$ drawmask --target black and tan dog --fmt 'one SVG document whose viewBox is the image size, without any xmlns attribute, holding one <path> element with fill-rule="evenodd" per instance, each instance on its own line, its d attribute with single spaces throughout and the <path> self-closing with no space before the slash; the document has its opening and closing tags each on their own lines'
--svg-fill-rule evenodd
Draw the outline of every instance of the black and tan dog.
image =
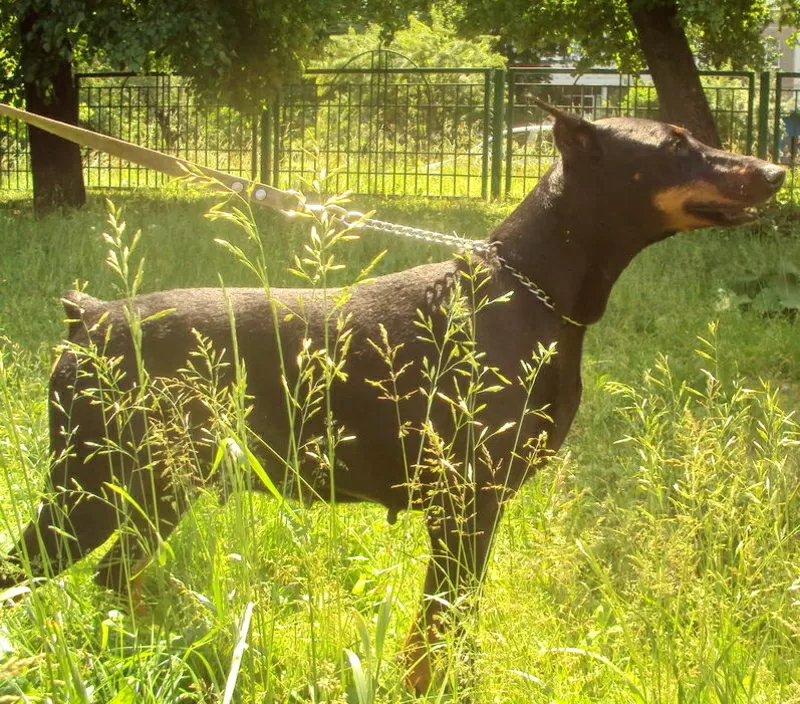
<svg viewBox="0 0 800 704">
<path fill-rule="evenodd" d="M 407 642 L 410 687 L 422 693 L 432 680 L 428 646 L 443 635 L 446 608 L 480 581 L 503 505 L 531 474 L 540 437 L 547 440 L 538 457 L 562 445 L 581 397 L 580 360 L 586 326 L 601 319 L 614 282 L 635 255 L 645 247 L 681 230 L 742 224 L 756 217 L 750 208 L 769 199 L 783 184 L 784 170 L 758 159 L 708 148 L 679 127 L 640 119 L 610 118 L 591 123 L 542 104 L 555 118 L 553 133 L 561 157 L 519 207 L 489 236 L 494 247 L 480 254 L 402 271 L 354 288 L 344 308 L 350 337 L 345 365 L 331 388 L 330 403 L 335 426 L 352 439 L 337 445 L 335 469 L 324 473 L 309 455 L 300 462 L 300 480 L 321 499 L 383 503 L 391 515 L 406 508 L 424 509 L 432 544 L 421 609 Z M 186 505 L 176 500 L 168 452 L 154 453 L 145 439 L 158 408 L 132 413 L 116 431 L 113 410 L 98 402 L 98 360 L 74 347 L 95 347 L 107 358 L 118 358 L 116 372 L 124 388 L 139 383 L 125 301 L 105 302 L 74 293 L 65 298 L 73 347 L 64 350 L 52 371 L 50 393 L 50 434 L 54 462 L 44 504 L 5 563 L 2 587 L 31 577 L 54 576 L 107 540 L 121 522 L 109 486 L 122 487 L 143 511 L 130 511 L 124 520 L 153 545 L 172 531 Z M 296 384 L 296 360 L 306 338 L 318 347 L 326 336 L 326 299 L 318 293 L 293 289 L 236 289 L 228 291 L 239 358 L 246 368 L 249 442 L 277 486 L 285 485 L 287 448 L 325 434 L 324 413 L 315 414 L 301 429 L 289 427 L 286 388 Z M 141 357 L 151 379 L 167 388 L 183 376 L 199 333 L 232 358 L 231 313 L 221 290 L 191 289 L 142 295 L 134 303 L 142 324 Z M 473 358 L 491 372 L 498 388 L 482 395 L 469 422 L 459 423 L 451 402 L 424 392 L 423 358 L 434 364 L 433 346 L 416 321 L 427 317 L 434 335 L 444 333 L 448 293 L 459 285 L 468 318 L 477 297 L 510 299 L 475 309 Z M 199 465 L 211 466 L 215 450 L 202 431 L 211 422 L 206 406 L 190 399 L 181 410 Z M 98 582 L 120 589 L 131 570 L 121 553 L 138 550 L 135 540 L 120 548 L 133 531 L 122 529 L 117 543 L 99 563 Z M 540 369 L 532 390 L 515 381 L 522 375 L 521 361 L 555 342 L 558 352 Z M 456 398 L 470 379 L 446 364 L 436 382 L 443 395 Z M 382 349 L 382 325 L 395 352 L 396 388 L 388 395 L 373 383 L 390 377 Z M 431 447 L 440 437 L 450 457 Z M 470 455 L 458 448 L 480 447 Z M 280 376 L 284 360 L 288 384 Z"/>
</svg>

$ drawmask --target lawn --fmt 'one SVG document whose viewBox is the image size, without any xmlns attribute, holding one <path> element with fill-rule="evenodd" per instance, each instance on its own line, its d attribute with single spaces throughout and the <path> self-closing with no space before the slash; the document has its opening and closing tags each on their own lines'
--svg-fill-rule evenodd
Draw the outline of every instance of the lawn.
<svg viewBox="0 0 800 704">
<path fill-rule="evenodd" d="M 774 296 L 789 302 L 797 284 L 790 263 L 800 266 L 800 216 L 793 208 L 777 206 L 755 225 L 732 231 L 701 231 L 672 238 L 645 251 L 621 277 L 605 318 L 588 332 L 584 362 L 584 401 L 566 445 L 510 505 L 497 537 L 479 618 L 466 624 L 470 649 L 453 647 L 449 692 L 430 695 L 432 701 L 532 702 L 800 702 L 800 436 L 790 414 L 800 403 L 800 330 L 794 313 L 774 304 Z M 94 556 L 15 604 L 0 605 L 0 702 L 409 702 L 396 655 L 416 608 L 428 548 L 419 516 L 405 511 L 394 526 L 373 505 L 296 507 L 300 523 L 289 521 L 277 501 L 244 491 L 222 504 L 212 490 L 205 492 L 145 574 L 144 601 L 133 608 L 92 585 Z M 0 555 L 34 511 L 47 466 L 46 381 L 63 328 L 59 296 L 77 283 L 101 299 L 120 295 L 118 280 L 105 263 L 106 206 L 101 196 L 77 213 L 36 219 L 25 199 L 0 198 Z M 142 230 L 137 256 L 144 260 L 143 291 L 187 286 L 258 285 L 254 277 L 215 238 L 251 247 L 233 225 L 204 217 L 216 200 L 174 188 L 162 193 L 114 194 L 130 230 Z M 376 209 L 381 219 L 481 238 L 513 208 L 474 201 L 364 199 L 353 207 Z M 448 256 L 442 247 L 367 233 L 338 249 L 341 283 L 385 249 L 377 274 Z M 297 285 L 288 268 L 308 237 L 307 224 L 260 212 L 256 216 L 272 285 Z M 772 287 L 751 306 L 741 296 L 761 280 Z"/>
</svg>

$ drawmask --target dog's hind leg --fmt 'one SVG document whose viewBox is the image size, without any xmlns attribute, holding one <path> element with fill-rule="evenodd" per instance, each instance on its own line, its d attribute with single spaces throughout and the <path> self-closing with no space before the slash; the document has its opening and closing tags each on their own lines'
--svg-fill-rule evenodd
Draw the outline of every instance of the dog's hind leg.
<svg viewBox="0 0 800 704">
<path fill-rule="evenodd" d="M 116 542 L 98 563 L 95 582 L 122 595 L 127 593 L 133 580 L 175 528 L 188 505 L 186 498 L 177 495 L 167 487 L 163 467 L 158 463 L 155 468 L 144 468 L 136 471 L 129 485 L 130 493 L 119 499 L 118 515 L 125 517 L 120 520 L 120 531 Z"/>
<path fill-rule="evenodd" d="M 38 578 L 55 577 L 106 541 L 117 527 L 116 513 L 106 494 L 105 485 L 111 480 L 114 470 L 113 463 L 120 461 L 111 453 L 103 452 L 105 432 L 105 415 L 91 390 L 99 388 L 97 380 L 90 374 L 79 369 L 82 358 L 72 350 L 64 350 L 50 375 L 49 432 L 52 464 L 36 516 L 27 526 L 6 560 L 0 575 L 0 587 L 14 586 L 27 577 Z"/>
<path fill-rule="evenodd" d="M 58 401 L 50 404 L 50 437 L 53 462 L 37 514 L 25 529 L 0 570 L 0 588 L 12 587 L 29 577 L 34 579 L 55 577 L 107 541 L 120 526 L 125 517 L 119 510 L 121 495 L 114 487 L 122 487 L 129 494 L 135 458 L 119 448 L 126 446 L 120 435 L 109 436 L 102 407 L 87 398 L 78 397 L 67 384 L 59 388 Z M 141 437 L 141 423 L 130 422 L 127 431 Z"/>
<path fill-rule="evenodd" d="M 5 588 L 16 585 L 27 577 L 40 578 L 55 577 L 108 539 L 117 526 L 115 511 L 105 498 L 89 487 L 84 487 L 68 477 L 74 472 L 67 467 L 82 460 L 76 457 L 63 457 L 55 461 L 47 493 L 35 517 L 24 530 L 22 536 L 9 554 L 0 579 L 0 587 Z M 91 469 L 91 463 L 103 462 L 101 458 L 96 457 L 81 466 L 82 470 Z"/>
</svg>

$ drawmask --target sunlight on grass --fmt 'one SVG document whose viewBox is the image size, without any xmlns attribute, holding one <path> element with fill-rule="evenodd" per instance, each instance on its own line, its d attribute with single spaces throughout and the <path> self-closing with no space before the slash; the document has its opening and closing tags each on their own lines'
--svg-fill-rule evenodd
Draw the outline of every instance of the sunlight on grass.
<svg viewBox="0 0 800 704">
<path fill-rule="evenodd" d="M 477 673 L 464 689 L 478 702 L 787 702 L 800 700 L 800 463 L 798 427 L 790 412 L 800 401 L 800 333 L 794 319 L 721 306 L 717 293 L 746 268 L 768 267 L 779 257 L 800 261 L 792 211 L 776 210 L 748 233 L 703 232 L 659 244 L 637 259 L 618 284 L 607 317 L 587 337 L 584 404 L 566 447 L 509 506 L 497 537 L 479 621 L 468 621 L 466 639 L 475 649 L 448 641 L 451 685 L 464 688 L 464 671 Z M 202 485 L 193 507 L 144 573 L 143 603 L 136 609 L 93 584 L 92 572 L 101 552 L 0 611 L 0 701 L 68 702 L 408 702 L 396 656 L 417 604 L 427 546 L 419 515 L 406 510 L 392 526 L 374 506 L 305 506 L 242 490 L 268 479 L 241 432 L 245 419 L 244 388 L 236 384 L 223 399 L 215 383 L 215 351 L 200 340 L 187 381 L 199 396 L 218 399 L 212 422 L 219 439 L 214 471 L 227 476 L 222 488 Z M 119 227 L 103 240 L 107 214 L 99 199 L 70 216 L 35 219 L 10 204 L 0 207 L 6 254 L 0 265 L 0 553 L 4 552 L 34 513 L 48 465 L 46 382 L 54 344 L 64 334 L 59 296 L 77 280 L 102 299 L 131 295 L 140 256 L 146 264 L 137 291 L 224 283 L 265 287 L 297 283 L 297 274 L 323 287 L 350 283 L 372 262 L 376 274 L 450 256 L 444 248 L 370 235 L 352 242 L 326 233 L 326 222 L 288 223 L 269 213 L 204 216 L 214 200 L 174 195 L 119 197 L 132 230 L 142 229 L 135 251 Z M 506 207 L 472 203 L 447 204 L 401 199 L 378 204 L 383 219 L 479 237 L 502 218 Z M 294 449 L 320 453 L 322 466 L 333 466 L 339 437 L 330 426 L 323 446 Z M 301 362 L 330 379 L 336 368 L 312 349 Z M 297 400 L 300 415 L 326 395 L 324 382 Z M 116 251 L 116 273 L 101 263 Z M 329 268 L 331 253 L 344 269 Z"/>
</svg>

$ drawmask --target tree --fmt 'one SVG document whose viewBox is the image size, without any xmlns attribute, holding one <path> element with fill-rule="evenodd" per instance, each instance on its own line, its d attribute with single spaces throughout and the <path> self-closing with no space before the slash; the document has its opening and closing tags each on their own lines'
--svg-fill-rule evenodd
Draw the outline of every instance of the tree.
<svg viewBox="0 0 800 704">
<path fill-rule="evenodd" d="M 168 68 L 188 77 L 199 93 L 219 95 L 238 107 L 257 108 L 282 81 L 301 72 L 303 61 L 312 55 L 333 29 L 344 30 L 352 20 L 371 19 L 390 29 L 405 21 L 417 0 L 406 0 L 403 7 L 374 0 L 295 0 L 281 4 L 265 0 L 162 0 L 158 3 L 137 0 L 0 0 L 0 95 L 22 99 L 29 110 L 74 123 L 79 113 L 73 73 L 76 66 L 100 65 L 121 70 Z M 29 130 L 34 190 L 34 207 L 39 214 L 63 206 L 80 206 L 85 200 L 79 147 L 33 128 Z"/>
<path fill-rule="evenodd" d="M 793 27 L 799 20 L 797 0 L 689 0 L 679 3 L 675 0 L 487 0 L 481 3 L 453 0 L 459 3 L 459 24 L 466 32 L 485 32 L 490 25 L 498 35 L 520 47 L 533 49 L 544 55 L 579 53 L 578 68 L 586 68 L 594 64 L 612 64 L 627 72 L 639 72 L 648 67 L 658 94 L 662 119 L 688 127 L 701 140 L 716 147 L 720 144 L 717 130 L 699 79 L 696 59 L 713 68 L 764 68 L 768 53 L 761 35 L 771 19 Z"/>
<path fill-rule="evenodd" d="M 361 54 L 379 49 L 388 49 L 398 53 L 416 65 L 422 67 L 481 67 L 502 68 L 506 62 L 505 57 L 495 50 L 496 38 L 481 34 L 466 38 L 458 34 L 455 26 L 442 7 L 433 5 L 425 17 L 410 15 L 407 19 L 407 25 L 387 37 L 384 27 L 372 22 L 365 27 L 357 29 L 352 27 L 345 33 L 331 36 L 321 56 L 309 65 L 316 68 L 335 68 L 344 66 L 355 57 Z"/>
</svg>

